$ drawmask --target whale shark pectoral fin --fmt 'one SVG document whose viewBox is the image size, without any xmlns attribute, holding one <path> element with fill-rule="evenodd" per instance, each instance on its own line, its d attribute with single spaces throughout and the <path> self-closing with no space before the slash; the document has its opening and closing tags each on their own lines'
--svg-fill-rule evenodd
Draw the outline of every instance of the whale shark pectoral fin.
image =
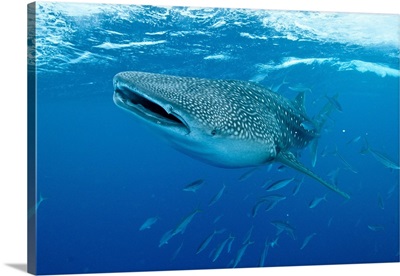
<svg viewBox="0 0 400 276">
<path fill-rule="evenodd" d="M 347 199 L 350 199 L 350 196 L 346 193 L 340 190 L 335 186 L 327 182 L 311 171 L 307 168 L 301 163 L 297 160 L 293 153 L 289 152 L 281 152 L 276 156 L 275 160 L 309 176 L 313 178 L 328 188 L 336 192 Z"/>
</svg>

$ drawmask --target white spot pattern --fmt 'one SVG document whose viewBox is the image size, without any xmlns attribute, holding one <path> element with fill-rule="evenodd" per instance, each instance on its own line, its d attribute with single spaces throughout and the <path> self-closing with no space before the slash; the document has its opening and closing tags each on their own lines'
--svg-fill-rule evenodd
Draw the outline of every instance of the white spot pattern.
<svg viewBox="0 0 400 276">
<path fill-rule="evenodd" d="M 236 139 L 242 139 L 253 140 L 277 147 L 284 150 L 293 147 L 304 147 L 317 135 L 316 130 L 307 130 L 300 126 L 303 121 L 310 121 L 307 117 L 295 103 L 268 89 L 249 82 L 230 80 L 214 80 L 172 76 L 139 72 L 124 72 L 119 74 L 122 79 L 136 86 L 128 88 L 140 91 L 155 102 L 167 102 L 184 117 L 189 117 L 195 120 L 206 129 L 218 129 L 218 135 L 225 136 L 232 136 Z"/>
</svg>

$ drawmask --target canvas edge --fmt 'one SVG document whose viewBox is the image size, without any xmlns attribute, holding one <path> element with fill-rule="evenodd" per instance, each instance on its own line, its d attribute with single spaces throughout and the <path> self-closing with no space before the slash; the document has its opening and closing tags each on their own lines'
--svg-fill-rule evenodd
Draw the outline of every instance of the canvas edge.
<svg viewBox="0 0 400 276">
<path fill-rule="evenodd" d="M 36 136 L 37 132 L 36 117 L 36 61 L 36 56 L 34 55 L 36 48 L 35 40 L 36 28 L 36 2 L 27 4 L 27 88 L 27 144 L 28 148 L 27 155 L 27 181 L 28 189 L 27 198 L 28 202 L 27 217 L 27 249 L 27 272 L 33 274 L 37 274 L 37 258 L 36 254 L 37 242 L 36 238 L 37 234 L 37 223 L 36 212 L 29 220 L 29 212 L 31 208 L 35 209 L 38 195 L 37 190 L 36 158 L 37 154 L 36 147 Z M 113 3 L 105 3 L 109 5 Z M 137 5 L 133 3 L 132 5 Z"/>
<path fill-rule="evenodd" d="M 27 4 L 27 186 L 27 199 L 28 203 L 27 214 L 27 273 L 36 274 L 37 270 L 37 261 L 36 224 L 36 202 L 37 197 L 36 168 L 36 61 L 36 57 L 35 53 L 36 47 L 35 39 L 36 31 L 36 3 L 35 2 Z"/>
</svg>

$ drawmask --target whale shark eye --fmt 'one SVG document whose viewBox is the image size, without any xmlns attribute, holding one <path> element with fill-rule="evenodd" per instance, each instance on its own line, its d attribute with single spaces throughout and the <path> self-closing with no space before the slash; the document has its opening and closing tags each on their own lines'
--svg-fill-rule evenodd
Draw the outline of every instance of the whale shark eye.
<svg viewBox="0 0 400 276">
<path fill-rule="evenodd" d="M 220 133 L 219 129 L 215 128 L 211 131 L 211 135 L 214 136 Z"/>
</svg>

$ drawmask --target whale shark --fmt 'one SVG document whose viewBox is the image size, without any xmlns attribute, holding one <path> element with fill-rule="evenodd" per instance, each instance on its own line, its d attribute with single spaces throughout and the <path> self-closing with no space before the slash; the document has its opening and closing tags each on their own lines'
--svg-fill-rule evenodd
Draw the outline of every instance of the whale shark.
<svg viewBox="0 0 400 276">
<path fill-rule="evenodd" d="M 154 129 L 175 148 L 184 153 L 212 165 L 229 168 L 254 167 L 275 162 L 279 162 L 300 172 L 316 180 L 320 183 L 349 200 L 349 195 L 321 178 L 300 162 L 292 152 L 293 150 L 305 148 L 309 143 L 318 139 L 321 127 L 329 113 L 333 108 L 327 104 L 316 118 L 310 119 L 306 114 L 304 106 L 304 91 L 299 93 L 293 101 L 269 89 L 249 81 L 198 78 L 194 77 L 186 77 L 135 71 L 125 71 L 115 75 L 113 79 L 114 92 L 113 101 L 119 107 L 127 111 Z"/>
</svg>

